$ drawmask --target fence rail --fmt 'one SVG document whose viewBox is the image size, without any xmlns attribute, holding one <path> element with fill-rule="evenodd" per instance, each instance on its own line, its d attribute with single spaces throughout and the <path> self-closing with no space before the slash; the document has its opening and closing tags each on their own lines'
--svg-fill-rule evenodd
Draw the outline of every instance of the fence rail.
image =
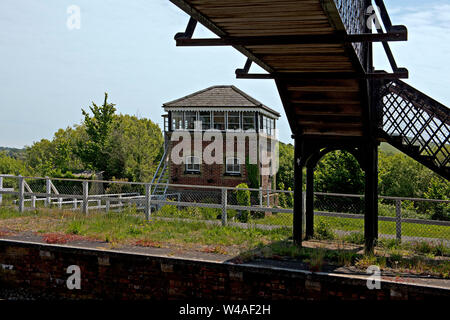
<svg viewBox="0 0 450 320">
<path fill-rule="evenodd" d="M 17 207 L 20 212 L 40 207 L 41 202 L 46 207 L 54 206 L 67 210 L 78 210 L 86 214 L 91 210 L 122 210 L 127 207 L 132 206 L 144 211 L 146 219 L 150 219 L 152 215 L 160 216 L 165 206 L 176 207 L 181 213 L 181 208 L 194 208 L 213 210 L 213 215 L 208 215 L 210 221 L 220 219 L 223 226 L 236 219 L 241 222 L 240 218 L 243 212 L 251 213 L 249 219 L 244 221 L 255 226 L 292 227 L 292 214 L 293 192 L 284 190 L 232 188 L 228 187 L 183 185 L 134 182 L 30 177 L 7 175 L 0 175 L 0 205 Z M 432 240 L 443 240 L 450 243 L 450 221 L 419 217 L 409 208 L 404 208 L 405 203 L 421 203 L 436 207 L 436 210 L 449 210 L 450 200 L 394 197 L 390 196 L 380 196 L 380 200 L 388 204 L 380 204 L 379 224 L 387 224 L 380 229 L 380 236 L 384 233 L 399 240 L 417 238 L 428 238 Z M 342 232 L 362 231 L 364 200 L 364 196 L 355 194 L 325 193 L 315 192 L 315 216 L 319 219 L 332 219 L 333 229 Z M 249 203 L 245 204 L 239 202 L 236 195 L 237 191 L 249 192 Z M 163 185 L 169 192 L 163 195 L 152 195 L 151 191 L 158 185 Z M 426 233 L 429 228 L 438 228 Z"/>
</svg>

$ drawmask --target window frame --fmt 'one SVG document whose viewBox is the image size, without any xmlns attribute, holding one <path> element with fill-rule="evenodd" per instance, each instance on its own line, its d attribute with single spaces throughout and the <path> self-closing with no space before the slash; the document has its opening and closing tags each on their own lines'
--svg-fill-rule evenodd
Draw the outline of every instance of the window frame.
<svg viewBox="0 0 450 320">
<path fill-rule="evenodd" d="M 256 131 L 257 123 L 256 124 L 255 112 L 242 112 L 242 130 L 245 131 Z M 246 123 L 245 123 L 244 119 L 249 119 L 251 118 L 252 120 L 252 128 L 245 128 Z"/>
<path fill-rule="evenodd" d="M 241 130 L 242 126 L 241 125 L 241 112 L 237 111 L 228 111 L 227 114 L 227 121 L 226 126 L 227 130 L 232 130 L 234 131 Z M 230 113 L 232 118 L 237 118 L 238 120 L 237 124 L 237 128 L 230 128 Z M 236 121 L 232 124 L 236 125 Z"/>
<path fill-rule="evenodd" d="M 212 128 L 215 130 L 225 131 L 227 126 L 227 112 L 223 111 L 212 111 Z M 216 113 L 222 113 L 223 115 L 223 128 L 221 129 L 216 128 Z"/>
<path fill-rule="evenodd" d="M 226 174 L 237 175 L 241 175 L 241 166 L 240 159 L 237 157 L 228 157 L 230 158 L 226 158 L 225 168 L 225 172 Z M 233 163 L 229 165 L 233 166 L 233 170 L 228 170 L 229 162 L 231 159 Z M 236 166 L 238 167 L 238 171 L 234 170 L 236 169 L 235 165 Z M 236 165 L 235 163 L 235 159 L 237 163 Z"/>
<path fill-rule="evenodd" d="M 201 169 L 200 158 L 195 156 L 186 156 L 185 161 L 185 171 L 188 173 L 200 173 Z M 198 163 L 192 162 L 193 161 L 188 161 L 188 159 L 197 159 L 198 161 Z M 198 164 L 198 170 L 193 167 L 194 166 L 197 166 Z M 189 166 L 193 166 L 192 167 L 193 168 L 189 168 Z"/>
<path fill-rule="evenodd" d="M 212 121 L 212 111 L 199 111 L 198 118 L 198 120 L 202 122 L 202 130 L 207 130 L 211 129 L 213 124 Z M 205 124 L 202 119 L 202 113 L 206 114 L 206 112 L 209 116 L 209 126 L 207 127 L 205 127 Z M 204 115 L 203 118 L 205 118 Z"/>
</svg>

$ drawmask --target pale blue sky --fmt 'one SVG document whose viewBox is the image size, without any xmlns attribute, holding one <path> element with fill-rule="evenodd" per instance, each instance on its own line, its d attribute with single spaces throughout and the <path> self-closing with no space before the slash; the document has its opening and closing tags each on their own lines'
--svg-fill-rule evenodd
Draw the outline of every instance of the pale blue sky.
<svg viewBox="0 0 450 320">
<path fill-rule="evenodd" d="M 54 132 L 59 128 L 70 126 L 81 121 L 81 108 L 87 108 L 93 101 L 102 103 L 104 91 L 109 93 L 110 101 L 116 103 L 119 113 L 136 114 L 160 123 L 163 103 L 212 85 L 233 84 L 282 114 L 279 124 L 281 141 L 291 142 L 289 129 L 277 90 L 272 80 L 236 80 L 233 71 L 245 63 L 246 58 L 232 48 L 223 47 L 177 48 L 173 39 L 175 33 L 184 30 L 189 17 L 167 0 L 90 0 L 0 0 L 0 146 L 22 147 L 44 138 L 51 139 Z M 398 65 L 410 69 L 409 83 L 446 105 L 450 105 L 449 75 L 450 39 L 450 0 L 417 1 L 413 0 L 385 0 L 394 24 L 406 24 L 409 30 L 409 42 L 392 44 Z M 81 29 L 69 31 L 66 26 L 67 8 L 71 5 L 78 5 L 81 9 Z M 375 62 L 379 68 L 386 68 L 386 62 L 378 52 Z M 208 33 L 201 29 L 195 36 L 204 36 Z"/>
</svg>

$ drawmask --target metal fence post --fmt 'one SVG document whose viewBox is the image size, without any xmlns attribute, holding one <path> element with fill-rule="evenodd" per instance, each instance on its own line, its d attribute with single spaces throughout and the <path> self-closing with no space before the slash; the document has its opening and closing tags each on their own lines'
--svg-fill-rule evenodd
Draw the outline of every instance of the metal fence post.
<svg viewBox="0 0 450 320">
<path fill-rule="evenodd" d="M 3 177 L 0 177 L 0 192 L 3 188 Z M 2 198 L 3 196 L 1 192 L 0 193 L 0 206 L 2 203 Z"/>
<path fill-rule="evenodd" d="M 259 192 L 259 204 L 261 208 L 263 205 L 263 190 L 262 186 L 258 189 L 260 189 Z"/>
<path fill-rule="evenodd" d="M 105 204 L 105 211 L 108 212 L 110 211 L 110 200 L 108 199 L 106 199 Z"/>
<path fill-rule="evenodd" d="M 88 181 L 83 181 L 83 194 L 82 211 L 85 214 L 89 213 L 88 212 L 88 189 L 89 191 Z"/>
<path fill-rule="evenodd" d="M 402 231 L 401 207 L 401 200 L 397 199 L 395 202 L 396 208 L 396 239 L 399 241 L 401 241 Z"/>
<path fill-rule="evenodd" d="M 77 209 L 77 198 L 73 198 L 73 209 Z"/>
<path fill-rule="evenodd" d="M 18 177 L 19 201 L 18 205 L 19 211 L 21 213 L 25 212 L 24 211 L 24 176 L 23 178 L 20 174 Z"/>
<path fill-rule="evenodd" d="M 266 201 L 267 203 L 267 207 L 270 207 L 270 186 L 268 186 L 267 189 L 267 197 Z"/>
<path fill-rule="evenodd" d="M 150 221 L 151 211 L 151 184 L 147 183 L 145 186 L 145 213 L 146 221 Z"/>
<path fill-rule="evenodd" d="M 47 195 L 45 199 L 45 207 L 49 207 L 50 206 L 51 198 L 50 196 L 51 192 L 51 182 L 49 176 L 45 177 L 46 181 L 46 193 Z"/>
<path fill-rule="evenodd" d="M 222 221 L 222 225 L 225 226 L 227 225 L 227 190 L 226 188 L 222 188 L 222 216 L 221 214 Z"/>
</svg>

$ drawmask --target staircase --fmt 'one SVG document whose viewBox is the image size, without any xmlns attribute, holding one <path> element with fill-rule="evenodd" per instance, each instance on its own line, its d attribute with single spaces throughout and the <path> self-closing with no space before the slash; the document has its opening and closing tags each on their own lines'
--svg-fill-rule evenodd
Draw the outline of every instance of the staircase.
<svg viewBox="0 0 450 320">
<path fill-rule="evenodd" d="M 168 150 L 168 143 L 166 143 L 164 153 L 154 175 L 152 179 L 151 183 L 157 185 L 152 186 L 151 193 L 153 200 L 165 200 L 168 187 L 169 179 L 169 173 Z M 156 209 L 159 209 L 159 205 L 155 205 Z"/>
<path fill-rule="evenodd" d="M 400 80 L 386 82 L 386 83 L 380 86 L 378 99 L 379 129 L 379 138 L 383 141 L 385 141 L 448 180 L 450 180 L 450 109 Z"/>
</svg>

